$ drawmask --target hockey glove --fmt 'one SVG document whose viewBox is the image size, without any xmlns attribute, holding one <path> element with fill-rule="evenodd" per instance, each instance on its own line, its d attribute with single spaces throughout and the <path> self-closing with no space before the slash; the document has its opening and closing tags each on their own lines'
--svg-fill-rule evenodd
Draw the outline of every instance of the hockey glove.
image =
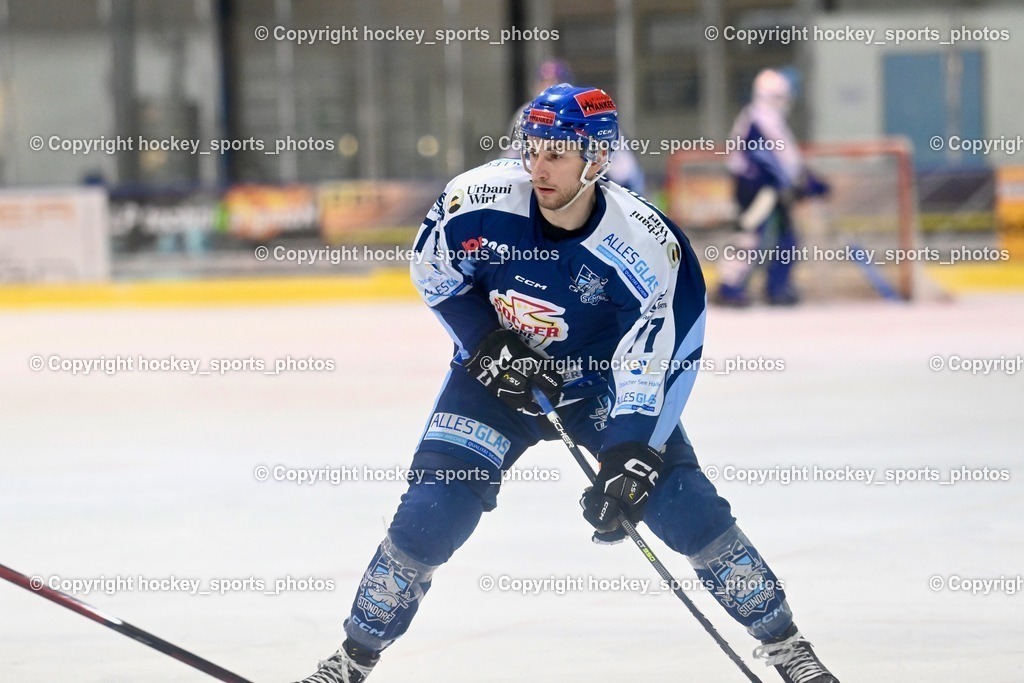
<svg viewBox="0 0 1024 683">
<path fill-rule="evenodd" d="M 621 541 L 625 534 L 619 523 L 619 513 L 635 524 L 642 519 L 644 510 L 663 464 L 662 456 L 648 445 L 636 442 L 629 442 L 616 445 L 602 452 L 599 457 L 601 467 L 593 486 L 585 490 L 580 501 L 585 519 L 597 530 L 593 537 L 594 542 L 610 544 Z"/>
<path fill-rule="evenodd" d="M 539 408 L 532 402 L 532 387 L 538 387 L 556 406 L 559 402 L 563 383 L 561 375 L 554 369 L 552 361 L 543 357 L 524 343 L 517 334 L 509 330 L 498 330 L 488 335 L 480 344 L 466 366 L 472 375 L 507 405 L 513 409 L 539 412 Z"/>
</svg>

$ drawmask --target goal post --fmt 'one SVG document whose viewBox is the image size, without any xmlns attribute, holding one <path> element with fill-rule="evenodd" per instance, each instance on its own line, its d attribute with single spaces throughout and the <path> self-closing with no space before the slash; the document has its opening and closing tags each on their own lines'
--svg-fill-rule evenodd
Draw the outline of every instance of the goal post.
<svg viewBox="0 0 1024 683">
<path fill-rule="evenodd" d="M 903 137 L 867 141 L 810 143 L 800 147 L 807 166 L 831 186 L 829 196 L 799 202 L 792 214 L 802 255 L 794 271 L 799 286 L 812 299 L 843 299 L 876 297 L 882 289 L 890 289 L 906 301 L 920 295 L 918 284 L 922 254 L 919 250 L 917 204 L 911 146 Z M 677 151 L 669 158 L 666 193 L 668 215 L 699 245 L 727 241 L 738 214 L 731 177 L 726 166 L 727 156 L 720 144 L 714 149 Z M 844 259 L 854 252 L 871 256 L 860 260 Z"/>
</svg>

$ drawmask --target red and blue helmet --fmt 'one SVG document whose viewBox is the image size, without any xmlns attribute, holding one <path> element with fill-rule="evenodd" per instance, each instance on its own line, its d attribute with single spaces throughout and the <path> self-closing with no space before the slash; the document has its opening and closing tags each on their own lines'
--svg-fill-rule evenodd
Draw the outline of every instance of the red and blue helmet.
<svg viewBox="0 0 1024 683">
<path fill-rule="evenodd" d="M 610 154 L 614 151 L 619 135 L 616 105 L 610 96 L 602 89 L 591 87 L 576 87 L 564 82 L 547 88 L 523 110 L 516 127 L 516 139 L 522 144 L 528 136 L 556 140 L 565 140 L 578 144 L 582 156 L 586 161 L 597 162 L 597 151 L 604 149 Z"/>
</svg>

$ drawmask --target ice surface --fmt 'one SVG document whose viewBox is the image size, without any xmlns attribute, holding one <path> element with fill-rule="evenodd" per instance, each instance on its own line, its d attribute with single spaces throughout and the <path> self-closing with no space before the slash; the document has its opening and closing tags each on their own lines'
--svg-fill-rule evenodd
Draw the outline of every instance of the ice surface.
<svg viewBox="0 0 1024 683">
<path fill-rule="evenodd" d="M 0 313 L 0 562 L 28 574 L 68 578 L 125 577 L 215 579 L 331 578 L 335 590 L 268 595 L 253 590 L 206 596 L 134 590 L 78 596 L 97 607 L 259 682 L 301 679 L 336 648 L 358 578 L 389 522 L 404 485 L 368 481 L 307 485 L 254 479 L 256 466 L 379 468 L 407 465 L 445 370 L 450 344 L 433 316 L 417 303 L 309 307 Z M 999 358 L 1024 353 L 1024 298 L 993 296 L 915 307 L 870 304 L 789 310 L 711 311 L 705 356 L 720 364 L 737 356 L 784 360 L 784 372 L 703 373 L 683 417 L 704 466 L 921 468 L 1008 467 L 1012 481 L 945 486 L 935 482 L 876 485 L 831 482 L 751 485 L 718 479 L 742 526 L 786 583 L 798 623 L 842 681 L 1024 681 L 1024 597 L 929 590 L 930 577 L 1013 578 L 1024 572 L 1023 374 L 980 376 L 928 370 L 933 354 Z M 509 483 L 470 541 L 441 570 L 409 634 L 386 653 L 370 681 L 708 681 L 741 681 L 741 675 L 673 596 L 591 591 L 523 595 L 478 587 L 482 576 L 657 579 L 635 547 L 594 547 L 576 502 L 584 480 L 561 445 L 549 442 L 526 454 L 521 465 L 558 471 L 559 481 Z M 5 582 L 0 584 L 0 682 L 160 682 L 210 680 L 201 673 Z M 192 376 L 158 373 L 78 376 L 28 368 L 32 355 L 72 357 L 121 356 L 276 359 L 287 356 L 335 359 L 334 372 Z M 747 661 L 754 644 L 705 593 L 690 594 Z M 664 561 L 679 577 L 692 577 L 687 561 L 651 540 Z M 757 662 L 766 682 L 778 679 Z"/>
</svg>

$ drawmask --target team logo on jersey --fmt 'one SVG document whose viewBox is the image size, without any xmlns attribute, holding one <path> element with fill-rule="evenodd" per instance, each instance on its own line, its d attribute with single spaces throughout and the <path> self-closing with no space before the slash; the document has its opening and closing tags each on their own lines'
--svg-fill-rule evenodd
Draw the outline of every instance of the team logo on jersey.
<svg viewBox="0 0 1024 683">
<path fill-rule="evenodd" d="M 553 342 L 566 340 L 569 329 L 568 323 L 562 318 L 566 309 L 546 301 L 510 290 L 503 294 L 493 289 L 488 296 L 504 326 L 519 333 L 533 349 L 543 349 Z"/>
<path fill-rule="evenodd" d="M 766 613 L 768 603 L 776 596 L 774 583 L 766 578 L 766 569 L 761 558 L 755 555 L 740 541 L 736 541 L 730 549 L 710 562 L 709 567 L 716 579 L 715 591 L 726 608 L 734 608 L 743 618 L 756 613 Z"/>
<path fill-rule="evenodd" d="M 611 410 L 611 398 L 607 396 L 602 396 L 598 398 L 598 405 L 593 413 L 588 416 L 593 421 L 594 431 L 600 431 L 606 429 Z"/>
<path fill-rule="evenodd" d="M 464 202 L 465 195 L 464 190 L 458 189 L 453 192 L 448 204 L 448 213 L 453 214 L 461 208 Z"/>
<path fill-rule="evenodd" d="M 608 278 L 599 278 L 588 266 L 583 265 L 575 279 L 573 284 L 569 286 L 570 291 L 580 294 L 580 299 L 582 303 L 595 305 L 600 302 L 610 299 L 604 292 L 604 288 L 608 281 Z"/>
</svg>

